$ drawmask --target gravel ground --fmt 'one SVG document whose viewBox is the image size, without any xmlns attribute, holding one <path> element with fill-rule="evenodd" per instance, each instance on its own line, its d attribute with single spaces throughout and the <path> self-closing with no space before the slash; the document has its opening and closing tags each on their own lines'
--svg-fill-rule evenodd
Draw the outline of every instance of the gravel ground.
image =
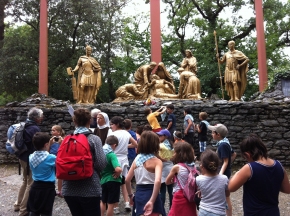
<svg viewBox="0 0 290 216">
<path fill-rule="evenodd" d="M 18 190 L 21 184 L 21 176 L 18 175 L 18 165 L 0 165 L 0 216 L 16 216 L 19 214 L 13 211 L 13 205 L 17 198 Z M 231 194 L 231 198 L 233 207 L 233 216 L 243 216 L 242 203 L 242 189 L 240 189 L 236 192 Z M 71 216 L 70 212 L 63 198 L 56 197 L 54 204 L 53 213 L 54 216 Z M 280 201 L 279 205 L 281 216 L 290 216 L 290 195 L 280 193 L 279 201 Z M 120 204 L 120 212 L 121 210 L 120 216 L 127 216 L 132 215 L 124 210 L 124 203 L 122 202 Z M 286 169 L 290 179 L 290 167 Z M 165 205 L 166 211 L 168 211 L 168 204 Z M 236 170 L 240 167 L 236 167 L 232 170 Z M 120 200 L 122 200 L 122 196 Z"/>
</svg>

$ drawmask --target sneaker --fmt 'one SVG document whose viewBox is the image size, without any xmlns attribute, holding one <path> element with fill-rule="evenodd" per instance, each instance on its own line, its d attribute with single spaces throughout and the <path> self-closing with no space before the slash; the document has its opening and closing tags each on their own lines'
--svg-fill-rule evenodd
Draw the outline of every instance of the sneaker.
<svg viewBox="0 0 290 216">
<path fill-rule="evenodd" d="M 114 214 L 120 214 L 120 212 L 119 207 L 115 207 L 114 210 Z"/>
<path fill-rule="evenodd" d="M 131 211 L 131 207 L 129 203 L 130 202 L 125 202 L 125 210 L 127 211 Z"/>
</svg>

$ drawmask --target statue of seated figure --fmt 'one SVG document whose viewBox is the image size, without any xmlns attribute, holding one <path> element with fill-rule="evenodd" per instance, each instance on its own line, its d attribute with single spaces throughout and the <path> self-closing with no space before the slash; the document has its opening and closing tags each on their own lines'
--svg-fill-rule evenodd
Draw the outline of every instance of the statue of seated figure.
<svg viewBox="0 0 290 216">
<path fill-rule="evenodd" d="M 193 72 L 189 71 L 185 71 L 182 67 L 178 69 L 178 73 L 180 74 L 180 82 L 178 94 L 179 98 L 186 99 L 201 99 L 201 94 L 200 81 Z"/>
<path fill-rule="evenodd" d="M 158 75 L 154 74 L 151 77 L 151 83 L 149 83 L 150 93 L 151 96 L 158 98 L 178 98 L 178 95 L 174 94 L 174 86 L 172 83 L 160 78 Z"/>
</svg>

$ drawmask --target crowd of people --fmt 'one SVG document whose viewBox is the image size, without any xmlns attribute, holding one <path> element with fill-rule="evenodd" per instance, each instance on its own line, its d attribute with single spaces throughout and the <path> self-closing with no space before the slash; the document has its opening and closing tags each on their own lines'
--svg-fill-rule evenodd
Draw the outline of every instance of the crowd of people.
<svg viewBox="0 0 290 216">
<path fill-rule="evenodd" d="M 88 142 L 90 153 L 92 157 L 93 171 L 91 176 L 83 179 L 74 180 L 56 179 L 57 171 L 58 151 L 65 139 L 65 133 L 60 125 L 54 125 L 51 129 L 51 135 L 40 131 L 39 125 L 43 119 L 43 111 L 38 108 L 32 108 L 28 111 L 27 122 L 23 135 L 28 150 L 19 156 L 20 165 L 22 169 L 23 181 L 19 191 L 18 198 L 14 205 L 14 210 L 19 212 L 19 216 L 52 215 L 54 199 L 56 195 L 64 198 L 73 216 L 105 215 L 110 216 L 120 213 L 120 193 L 122 192 L 126 211 L 131 211 L 133 216 L 148 215 L 156 216 L 161 215 L 214 216 L 233 215 L 230 194 L 243 186 L 243 201 L 244 215 L 273 216 L 280 215 L 278 205 L 279 192 L 290 193 L 290 185 L 287 173 L 280 162 L 269 158 L 266 146 L 256 134 L 251 134 L 240 143 L 240 151 L 243 157 L 248 163 L 231 177 L 231 164 L 236 155 L 227 137 L 228 131 L 227 127 L 222 124 L 211 125 L 206 120 L 208 116 L 206 112 L 199 112 L 199 125 L 194 120 L 190 108 L 184 108 L 184 122 L 182 131 L 176 131 L 176 117 L 174 113 L 174 105 L 170 104 L 154 112 L 149 108 L 145 109 L 145 114 L 148 124 L 132 128 L 132 121 L 118 116 L 111 117 L 97 109 L 89 110 L 81 108 L 75 110 L 72 118 L 75 128 L 73 134 L 84 134 Z M 184 189 L 188 181 L 189 172 L 198 167 L 199 175 L 195 176 L 196 196 L 200 199 L 200 203 L 190 202 L 184 194 Z M 207 143 L 208 131 L 210 131 L 216 147 L 216 152 Z M 167 121 L 166 127 L 162 128 L 159 123 L 158 116 Z M 195 146 L 194 136 L 197 132 L 199 147 Z M 166 197 L 168 197 L 169 211 L 165 210 Z"/>
</svg>

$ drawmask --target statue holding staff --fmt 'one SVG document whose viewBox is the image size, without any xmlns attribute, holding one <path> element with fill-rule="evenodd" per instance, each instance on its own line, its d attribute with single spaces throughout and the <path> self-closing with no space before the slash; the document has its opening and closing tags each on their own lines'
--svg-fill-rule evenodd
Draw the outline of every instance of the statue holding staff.
<svg viewBox="0 0 290 216">
<path fill-rule="evenodd" d="M 101 85 L 101 68 L 98 62 L 92 57 L 91 56 L 92 51 L 91 47 L 87 45 L 86 48 L 86 55 L 80 57 L 75 68 L 72 71 L 70 67 L 67 70 L 70 76 L 74 74 L 74 72 L 78 71 L 78 77 L 76 87 L 76 95 L 74 95 L 74 99 L 76 99 L 77 103 L 92 104 L 94 104 L 98 92 Z M 72 82 L 75 80 L 72 77 Z M 69 70 L 71 70 L 71 73 L 69 73 Z M 74 85 L 73 87 L 73 92 L 74 90 Z"/>
<path fill-rule="evenodd" d="M 220 60 L 218 52 L 216 55 L 218 62 L 222 64 L 222 63 L 226 62 L 226 66 L 224 78 L 225 84 L 225 88 L 228 93 L 230 97 L 230 101 L 240 101 L 241 98 L 244 93 L 246 86 L 247 82 L 247 78 L 246 75 L 248 71 L 248 64 L 249 60 L 247 56 L 244 55 L 241 51 L 235 50 L 235 42 L 233 41 L 229 41 L 228 44 L 229 50 Z"/>
</svg>

